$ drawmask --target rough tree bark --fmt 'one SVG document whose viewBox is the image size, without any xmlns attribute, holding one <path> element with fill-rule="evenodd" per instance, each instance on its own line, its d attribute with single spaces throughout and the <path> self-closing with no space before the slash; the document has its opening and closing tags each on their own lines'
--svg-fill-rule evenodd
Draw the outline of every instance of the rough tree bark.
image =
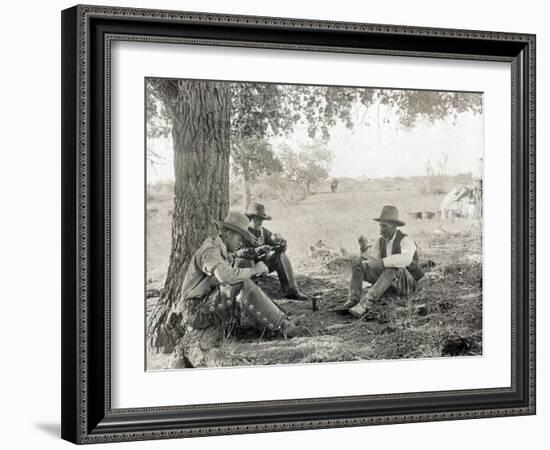
<svg viewBox="0 0 550 450">
<path fill-rule="evenodd" d="M 243 205 L 244 211 L 247 211 L 251 201 L 251 183 L 252 185 L 251 179 L 248 160 L 243 163 L 243 182 L 244 192 Z"/>
<path fill-rule="evenodd" d="M 163 102 L 172 122 L 172 135 L 174 151 L 175 186 L 174 209 L 172 228 L 172 245 L 169 266 L 162 297 L 148 319 L 148 350 L 171 352 L 181 334 L 177 330 L 177 324 L 167 324 L 168 314 L 175 302 L 179 300 L 184 276 L 191 257 L 208 235 L 213 236 L 217 231 L 213 219 L 224 219 L 229 210 L 229 198 L 230 115 L 231 107 L 230 87 L 226 84 L 202 81 L 178 80 L 162 80 L 156 87 L 158 96 Z"/>
</svg>

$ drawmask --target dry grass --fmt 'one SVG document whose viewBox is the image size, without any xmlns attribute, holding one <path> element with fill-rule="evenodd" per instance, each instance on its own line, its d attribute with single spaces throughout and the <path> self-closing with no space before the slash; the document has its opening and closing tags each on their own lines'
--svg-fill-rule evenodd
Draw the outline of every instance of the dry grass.
<svg viewBox="0 0 550 450">
<path fill-rule="evenodd" d="M 340 186 L 337 193 L 328 193 L 328 186 L 296 204 L 286 205 L 279 202 L 265 203 L 273 219 L 267 226 L 287 239 L 289 255 L 297 272 L 300 288 L 307 294 L 323 292 L 320 310 L 312 313 L 310 302 L 291 301 L 281 298 L 277 279 L 271 276 L 261 281 L 262 287 L 291 315 L 305 314 L 306 335 L 289 340 L 254 332 L 247 332 L 224 344 L 227 357 L 217 365 L 273 364 L 361 360 L 372 359 L 427 358 L 446 356 L 445 344 L 449 339 L 464 338 L 468 345 L 458 348 L 457 355 L 478 355 L 482 353 L 481 323 L 481 232 L 479 222 L 463 219 L 444 221 L 437 218 L 429 220 L 410 220 L 406 213 L 416 211 L 436 211 L 443 195 L 423 195 L 406 179 L 391 190 L 381 190 L 376 183 L 354 184 Z M 397 205 L 407 225 L 402 229 L 418 243 L 422 260 L 433 260 L 436 265 L 421 281 L 417 292 L 407 298 L 386 295 L 376 307 L 373 316 L 366 320 L 358 320 L 349 315 L 339 315 L 328 310 L 346 299 L 349 280 L 349 264 L 344 257 L 331 266 L 309 256 L 309 247 L 320 240 L 337 253 L 342 249 L 351 254 L 358 252 L 357 237 L 362 234 L 370 239 L 378 238 L 378 225 L 372 218 L 377 217 L 383 204 Z M 169 186 L 150 188 L 148 197 L 147 262 L 148 288 L 162 287 L 170 253 L 170 235 L 172 200 L 173 196 Z M 156 357 L 152 368 L 162 368 L 163 359 Z M 149 306 L 157 299 L 150 299 Z"/>
</svg>

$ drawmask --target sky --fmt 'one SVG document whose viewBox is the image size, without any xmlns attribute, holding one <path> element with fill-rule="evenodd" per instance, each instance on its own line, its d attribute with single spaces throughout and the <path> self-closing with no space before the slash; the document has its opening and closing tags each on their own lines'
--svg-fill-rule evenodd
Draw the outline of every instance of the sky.
<svg viewBox="0 0 550 450">
<path fill-rule="evenodd" d="M 338 124 L 330 130 L 331 137 L 327 146 L 334 156 L 329 172 L 329 176 L 357 178 L 361 177 L 378 178 L 400 176 L 404 177 L 426 175 L 426 166 L 429 161 L 434 165 L 441 160 L 444 154 L 449 155 L 445 174 L 452 175 L 471 171 L 474 175 L 480 171 L 480 160 L 483 156 L 483 114 L 461 113 L 454 122 L 452 118 L 432 123 L 422 119 L 415 127 L 409 130 L 404 130 L 390 111 L 375 111 L 371 108 L 367 111 L 357 111 L 363 122 L 350 130 L 342 124 Z M 149 145 L 155 152 L 163 157 L 162 164 L 148 165 L 148 183 L 174 179 L 171 138 L 150 139 Z M 285 143 L 295 147 L 309 141 L 305 129 L 297 129 L 288 137 L 271 139 L 276 152 L 279 145 Z"/>
</svg>

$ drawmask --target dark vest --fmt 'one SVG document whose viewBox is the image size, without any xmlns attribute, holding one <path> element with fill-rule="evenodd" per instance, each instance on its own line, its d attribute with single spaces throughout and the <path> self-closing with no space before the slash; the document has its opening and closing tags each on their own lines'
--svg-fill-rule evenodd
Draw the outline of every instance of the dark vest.
<svg viewBox="0 0 550 450">
<path fill-rule="evenodd" d="M 411 274 L 416 281 L 420 280 L 424 275 L 424 273 L 419 264 L 419 259 L 417 251 L 415 251 L 411 264 L 405 268 L 411 273 Z M 399 230 L 397 230 L 393 241 L 392 250 L 392 254 L 401 254 L 401 240 L 407 235 L 403 233 Z M 387 256 L 386 251 L 386 241 L 381 237 L 379 241 L 379 245 L 381 254 L 381 258 L 385 258 Z"/>
<path fill-rule="evenodd" d="M 266 229 L 262 227 L 259 231 L 251 227 L 249 227 L 248 230 L 256 239 L 256 240 L 253 246 L 255 247 L 265 245 L 266 243 Z"/>
</svg>

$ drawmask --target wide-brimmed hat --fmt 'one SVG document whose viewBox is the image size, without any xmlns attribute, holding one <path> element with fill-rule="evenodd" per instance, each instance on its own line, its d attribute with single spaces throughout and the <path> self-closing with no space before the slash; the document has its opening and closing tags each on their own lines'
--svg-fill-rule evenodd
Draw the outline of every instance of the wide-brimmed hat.
<svg viewBox="0 0 550 450">
<path fill-rule="evenodd" d="M 256 202 L 251 202 L 245 214 L 248 218 L 252 218 L 252 217 L 256 216 L 264 220 L 271 220 L 271 217 L 267 215 L 265 211 L 265 207 L 263 204 Z"/>
<path fill-rule="evenodd" d="M 239 212 L 235 211 L 231 211 L 228 215 L 223 221 L 215 220 L 216 223 L 221 227 L 229 229 L 238 233 L 249 243 L 254 243 L 255 239 L 251 233 L 248 230 L 249 221 L 245 215 Z"/>
<path fill-rule="evenodd" d="M 399 213 L 398 209 L 394 206 L 390 205 L 384 205 L 381 212 L 380 217 L 374 219 L 375 221 L 382 222 L 387 222 L 399 226 L 404 226 L 406 222 L 399 220 Z"/>
</svg>

